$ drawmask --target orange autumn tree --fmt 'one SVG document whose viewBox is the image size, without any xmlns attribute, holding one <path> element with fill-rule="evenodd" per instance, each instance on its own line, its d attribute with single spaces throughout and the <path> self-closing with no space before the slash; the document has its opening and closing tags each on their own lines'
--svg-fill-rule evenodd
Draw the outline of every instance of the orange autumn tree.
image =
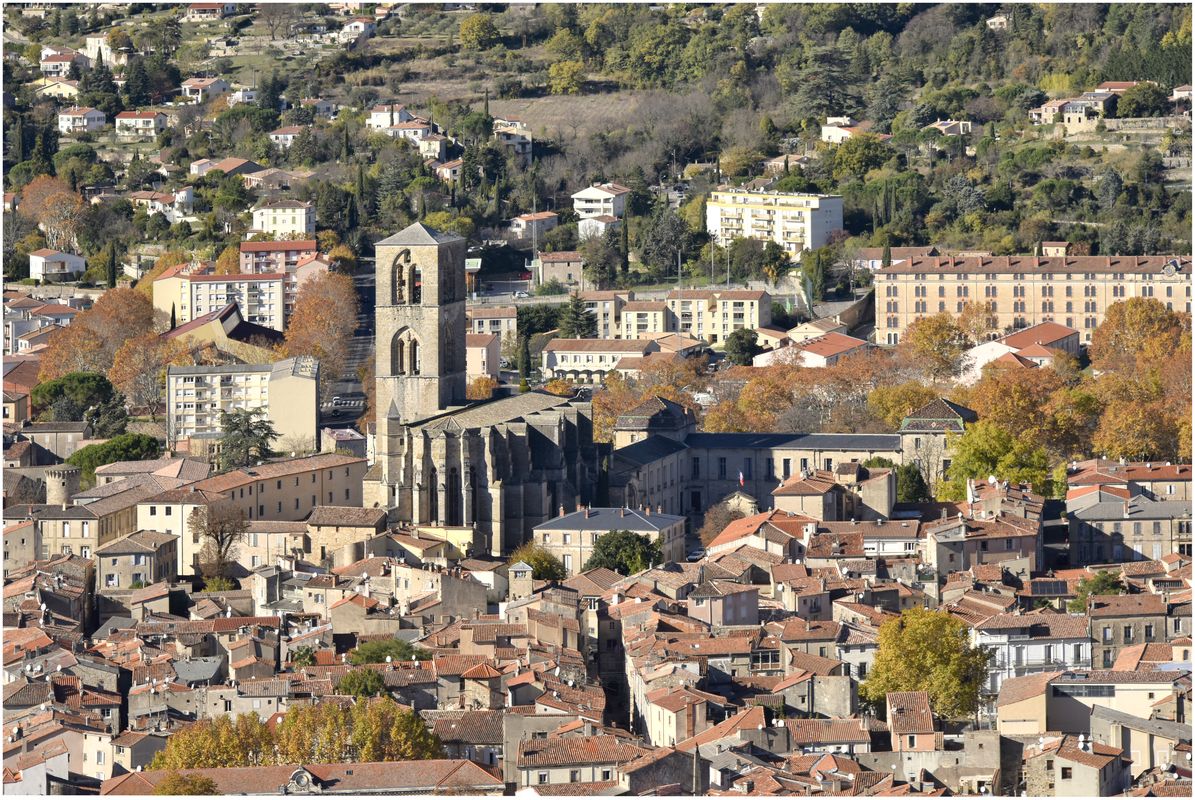
<svg viewBox="0 0 1195 800">
<path fill-rule="evenodd" d="M 572 380 L 557 378 L 550 381 L 543 386 L 544 390 L 554 395 L 570 397 L 575 394 L 575 386 Z"/>
<path fill-rule="evenodd" d="M 219 275 L 234 275 L 240 273 L 240 257 L 239 248 L 229 245 L 218 256 L 215 263 L 214 274 Z"/>
<path fill-rule="evenodd" d="M 594 440 L 598 442 L 611 442 L 618 416 L 637 406 L 651 397 L 658 396 L 686 406 L 699 413 L 701 409 L 693 398 L 694 393 L 704 388 L 705 380 L 701 374 L 707 361 L 703 358 L 695 359 L 657 360 L 648 362 L 635 378 L 629 378 L 616 371 L 608 373 L 600 390 L 594 392 L 592 399 Z"/>
<path fill-rule="evenodd" d="M 124 394 L 134 408 L 145 408 L 154 420 L 160 408 L 166 385 L 166 372 L 168 367 L 195 364 L 195 359 L 187 345 L 176 339 L 167 339 L 151 331 L 129 339 L 116 351 L 112 367 L 108 372 L 109 381 Z"/>
<path fill-rule="evenodd" d="M 466 399 L 475 401 L 488 400 L 493 396 L 493 392 L 497 388 L 498 383 L 493 377 L 482 375 L 477 377 L 466 386 Z"/>
<path fill-rule="evenodd" d="M 106 290 L 91 309 L 77 315 L 71 325 L 54 332 L 49 339 L 48 347 L 41 361 L 39 381 L 51 380 L 71 372 L 85 371 L 107 374 L 114 364 L 116 353 L 127 340 L 149 333 L 153 330 L 154 310 L 149 299 L 136 291 L 124 287 Z"/>
<path fill-rule="evenodd" d="M 44 232 L 48 246 L 55 249 L 73 249 L 77 230 L 86 206 L 81 196 L 72 190 L 66 182 L 58 178 L 42 175 L 30 182 L 21 192 L 20 213 L 36 222 Z"/>
<path fill-rule="evenodd" d="M 308 279 L 301 285 L 285 335 L 284 351 L 286 356 L 312 356 L 320 360 L 321 378 L 321 394 L 330 395 L 334 383 L 346 368 L 350 343 L 357 325 L 358 299 L 352 278 L 342 273 L 328 272 Z"/>
<path fill-rule="evenodd" d="M 152 284 L 161 274 L 171 267 L 190 262 L 190 255 L 184 251 L 167 251 L 156 259 L 154 265 L 137 283 L 135 291 L 152 300 Z"/>
</svg>

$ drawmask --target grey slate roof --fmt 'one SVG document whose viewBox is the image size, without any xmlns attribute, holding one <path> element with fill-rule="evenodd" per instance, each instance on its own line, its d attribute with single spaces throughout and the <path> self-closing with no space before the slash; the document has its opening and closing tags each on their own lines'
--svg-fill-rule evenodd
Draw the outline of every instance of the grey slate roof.
<svg viewBox="0 0 1195 800">
<path fill-rule="evenodd" d="M 1091 711 L 1091 718 L 1111 722 L 1153 735 L 1180 741 L 1189 741 L 1191 737 L 1191 728 L 1189 724 L 1178 723 L 1156 719 L 1148 719 L 1099 705 L 1094 705 Z"/>
<path fill-rule="evenodd" d="M 1083 506 L 1082 499 L 1068 503 L 1068 515 L 1084 520 L 1105 520 L 1122 521 L 1147 520 L 1189 519 L 1191 515 L 1191 506 L 1188 502 L 1165 500 L 1152 500 L 1143 495 L 1139 495 L 1126 502 L 1122 500 L 1096 502 Z M 1094 492 L 1090 497 L 1096 497 Z"/>
<path fill-rule="evenodd" d="M 679 522 L 684 522 L 685 517 L 659 513 L 650 514 L 634 509 L 612 508 L 592 508 L 587 511 L 583 509 L 558 517 L 536 526 L 534 531 L 598 531 L 629 530 L 633 532 L 655 532 Z"/>
<path fill-rule="evenodd" d="M 381 245 L 415 246 L 426 245 L 437 245 L 462 240 L 460 236 L 455 234 L 437 231 L 420 223 L 416 222 L 399 232 L 387 238 L 375 243 L 375 247 Z"/>
<path fill-rule="evenodd" d="M 663 436 L 653 435 L 645 439 L 614 451 L 613 457 L 618 460 L 634 466 L 641 466 L 686 449 L 686 445 Z"/>
<path fill-rule="evenodd" d="M 900 436 L 895 434 L 811 433 L 693 433 L 686 437 L 685 444 L 688 448 L 729 449 L 754 449 L 788 447 L 796 449 L 825 450 L 899 450 L 901 443 Z"/>
<path fill-rule="evenodd" d="M 429 431 L 458 428 L 462 429 L 479 428 L 511 422 L 515 422 L 559 406 L 566 406 L 573 402 L 572 398 L 563 397 L 540 391 L 533 391 L 499 399 L 440 414 L 426 420 L 413 423 L 412 427 Z"/>
<path fill-rule="evenodd" d="M 962 433 L 964 423 L 973 423 L 978 419 L 977 412 L 942 398 L 938 398 L 913 412 L 901 422 L 900 432 L 930 432 L 945 431 Z"/>
<path fill-rule="evenodd" d="M 172 663 L 180 683 L 188 684 L 195 683 L 209 683 L 215 680 L 216 676 L 220 674 L 224 663 L 224 656 L 208 657 L 185 660 L 177 660 Z"/>
</svg>

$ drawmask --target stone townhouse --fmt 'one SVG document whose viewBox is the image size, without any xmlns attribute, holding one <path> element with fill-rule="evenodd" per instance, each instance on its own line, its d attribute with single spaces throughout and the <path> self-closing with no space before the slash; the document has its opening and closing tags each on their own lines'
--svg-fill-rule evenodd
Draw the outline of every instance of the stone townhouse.
<svg viewBox="0 0 1195 800">
<path fill-rule="evenodd" d="M 98 591 L 126 588 L 138 588 L 163 581 L 172 582 L 177 578 L 178 554 L 178 536 L 150 530 L 138 530 L 128 535 L 101 545 L 94 550 L 97 566 L 96 578 Z"/>
<path fill-rule="evenodd" d="M 1092 650 L 1092 664 L 1095 669 L 1110 669 L 1123 648 L 1139 644 L 1165 641 L 1167 634 L 1167 604 L 1161 596 L 1150 594 L 1131 594 L 1127 595 L 1094 595 L 1089 598 L 1088 615 L 1090 622 L 1090 637 L 1093 641 Z"/>
</svg>

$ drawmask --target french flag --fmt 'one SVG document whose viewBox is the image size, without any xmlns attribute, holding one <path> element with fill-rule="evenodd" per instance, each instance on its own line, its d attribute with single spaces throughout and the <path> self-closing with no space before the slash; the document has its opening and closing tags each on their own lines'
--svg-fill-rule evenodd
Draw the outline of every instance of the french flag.
<svg viewBox="0 0 1195 800">
<path fill-rule="evenodd" d="M 742 471 L 740 471 L 738 475 L 740 486 L 744 486 L 745 485 L 745 481 L 744 476 Z"/>
</svg>

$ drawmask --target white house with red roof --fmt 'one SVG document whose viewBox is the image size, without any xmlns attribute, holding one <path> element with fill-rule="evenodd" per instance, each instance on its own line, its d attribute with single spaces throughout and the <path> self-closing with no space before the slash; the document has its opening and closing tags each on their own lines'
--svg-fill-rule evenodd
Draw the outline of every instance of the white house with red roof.
<svg viewBox="0 0 1195 800">
<path fill-rule="evenodd" d="M 627 187 L 612 183 L 596 183 L 571 195 L 574 209 L 581 220 L 605 215 L 620 219 L 624 215 L 626 197 L 630 191 Z"/>
<path fill-rule="evenodd" d="M 48 46 L 43 46 L 39 66 L 40 70 L 45 76 L 63 78 L 69 77 L 72 66 L 76 65 L 82 70 L 90 68 L 91 60 L 83 53 L 67 48 Z"/>
<path fill-rule="evenodd" d="M 868 342 L 839 332 L 831 332 L 756 355 L 753 360 L 753 366 L 768 366 L 779 363 L 788 363 L 810 368 L 832 367 L 843 358 L 864 352 L 873 346 Z"/>
<path fill-rule="evenodd" d="M 345 42 L 355 41 L 361 38 L 369 38 L 375 35 L 376 31 L 376 24 L 375 20 L 368 17 L 356 17 L 347 21 L 342 28 L 340 34 L 341 40 Z"/>
<path fill-rule="evenodd" d="M 380 104 L 373 106 L 370 110 L 369 117 L 366 122 L 366 126 L 373 130 L 384 130 L 402 122 L 412 121 L 413 116 L 404 105 L 396 103 L 389 104 Z"/>
<path fill-rule="evenodd" d="M 231 91 L 231 87 L 223 78 L 193 77 L 182 82 L 181 86 L 182 96 L 193 103 L 203 103 L 216 97 Z"/>
<path fill-rule="evenodd" d="M 1031 368 L 1050 365 L 1059 352 L 1078 357 L 1080 350 L 1080 332 L 1059 323 L 1047 321 L 1020 330 L 992 341 L 984 342 L 969 349 L 964 355 L 964 367 L 957 381 L 960 385 L 972 385 L 982 377 L 984 369 L 993 362 L 1016 367 Z"/>
<path fill-rule="evenodd" d="M 86 270 L 86 264 L 83 258 L 78 255 L 47 248 L 41 248 L 29 254 L 30 272 L 30 277 L 37 280 L 47 280 L 60 281 L 69 280 Z"/>
<path fill-rule="evenodd" d="M 76 107 L 61 110 L 58 115 L 58 128 L 60 133 L 70 135 L 92 132 L 102 129 L 107 122 L 107 118 L 105 112 L 89 107 Z"/>
<path fill-rule="evenodd" d="M 151 111 L 122 111 L 115 116 L 115 128 L 117 135 L 123 138 L 152 138 L 166 128 L 167 118 L 164 113 Z"/>
</svg>

